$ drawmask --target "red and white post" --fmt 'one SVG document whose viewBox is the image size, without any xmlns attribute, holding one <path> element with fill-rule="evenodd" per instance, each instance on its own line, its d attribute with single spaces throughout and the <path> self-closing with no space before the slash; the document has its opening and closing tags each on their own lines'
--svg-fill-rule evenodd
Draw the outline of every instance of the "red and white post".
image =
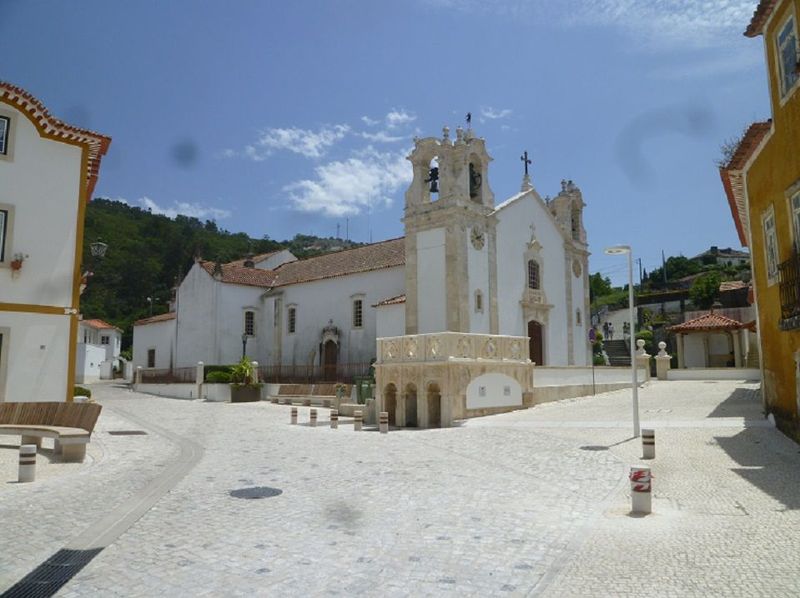
<svg viewBox="0 0 800 598">
<path fill-rule="evenodd" d="M 630 473 L 631 491 L 631 499 L 632 503 L 631 512 L 641 514 L 650 514 L 652 511 L 652 483 L 651 468 L 643 467 L 631 467 Z"/>
</svg>

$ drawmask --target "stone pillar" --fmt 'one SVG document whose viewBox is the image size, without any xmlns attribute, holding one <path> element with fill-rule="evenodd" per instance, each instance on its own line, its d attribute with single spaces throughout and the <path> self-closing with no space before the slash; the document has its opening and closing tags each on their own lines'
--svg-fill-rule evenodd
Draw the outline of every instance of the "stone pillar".
<svg viewBox="0 0 800 598">
<path fill-rule="evenodd" d="M 741 342 L 741 330 L 733 330 L 731 334 L 732 334 L 732 339 L 734 355 L 734 364 L 737 369 L 743 367 L 742 359 Z"/>
<path fill-rule="evenodd" d="M 137 366 L 135 374 L 135 385 L 139 385 L 141 384 L 142 374 L 142 368 L 141 366 Z"/>
<path fill-rule="evenodd" d="M 667 380 L 667 373 L 671 367 L 671 356 L 667 354 L 665 350 L 666 346 L 665 342 L 662 341 L 658 343 L 659 352 L 655 358 L 657 368 L 657 378 L 660 380 Z"/>
<path fill-rule="evenodd" d="M 647 354 L 644 348 L 645 342 L 642 338 L 636 341 L 637 348 L 636 353 L 636 365 L 637 369 L 642 368 L 645 370 L 645 376 L 643 381 L 649 381 L 651 377 L 650 370 L 650 360 L 651 356 Z"/>
<path fill-rule="evenodd" d="M 204 380 L 204 364 L 202 361 L 198 361 L 196 368 L 196 398 L 201 399 Z"/>
<path fill-rule="evenodd" d="M 678 332 L 677 336 L 678 352 L 678 369 L 685 369 L 685 355 L 684 334 Z"/>
<path fill-rule="evenodd" d="M 258 369 L 260 364 L 256 361 L 251 361 L 251 365 L 253 369 L 253 376 L 252 381 L 255 385 L 259 383 L 259 373 Z"/>
</svg>

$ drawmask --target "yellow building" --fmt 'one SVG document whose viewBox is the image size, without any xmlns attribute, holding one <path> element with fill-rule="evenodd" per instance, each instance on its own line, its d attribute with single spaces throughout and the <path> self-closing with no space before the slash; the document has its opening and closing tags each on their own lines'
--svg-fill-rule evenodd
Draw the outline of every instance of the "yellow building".
<svg viewBox="0 0 800 598">
<path fill-rule="evenodd" d="M 763 36 L 770 93 L 772 120 L 750 126 L 729 164 L 721 169 L 722 179 L 742 243 L 751 248 L 755 295 L 758 311 L 758 326 L 761 340 L 764 402 L 767 412 L 772 413 L 781 429 L 786 433 L 800 440 L 800 422 L 798 415 L 800 400 L 800 259 L 797 254 L 800 243 L 800 91 L 800 47 L 798 43 L 798 19 L 800 15 L 800 0 L 761 0 L 745 33 L 749 37 Z"/>
</svg>

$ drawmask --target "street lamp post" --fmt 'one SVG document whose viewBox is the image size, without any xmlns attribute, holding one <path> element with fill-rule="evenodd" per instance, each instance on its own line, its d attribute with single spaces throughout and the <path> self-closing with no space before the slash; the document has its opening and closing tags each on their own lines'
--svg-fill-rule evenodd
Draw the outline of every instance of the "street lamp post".
<svg viewBox="0 0 800 598">
<path fill-rule="evenodd" d="M 241 339 L 242 337 L 242 345 L 243 347 L 242 358 L 243 360 L 246 356 L 246 348 L 248 336 L 247 333 L 243 333 Z"/>
<path fill-rule="evenodd" d="M 628 254 L 628 276 L 629 298 L 629 337 L 632 379 L 633 428 L 634 436 L 636 438 L 640 436 L 639 407 L 638 400 L 638 387 L 636 363 L 635 348 L 634 300 L 633 291 L 633 265 L 632 250 L 630 246 L 626 245 L 607 247 L 604 252 L 608 255 Z"/>
</svg>

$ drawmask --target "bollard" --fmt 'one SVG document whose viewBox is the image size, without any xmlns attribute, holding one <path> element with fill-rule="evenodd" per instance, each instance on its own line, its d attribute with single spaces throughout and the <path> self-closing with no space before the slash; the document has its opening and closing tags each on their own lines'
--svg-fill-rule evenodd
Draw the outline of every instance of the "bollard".
<svg viewBox="0 0 800 598">
<path fill-rule="evenodd" d="M 379 417 L 379 429 L 381 434 L 384 434 L 388 433 L 388 412 L 380 412 Z"/>
<path fill-rule="evenodd" d="M 298 412 L 297 407 L 292 407 L 291 410 L 291 424 L 296 426 L 298 417 Z"/>
<path fill-rule="evenodd" d="M 338 410 L 334 409 L 333 408 L 330 412 L 330 426 L 333 430 L 338 428 Z"/>
<path fill-rule="evenodd" d="M 641 429 L 642 437 L 642 445 L 643 459 L 655 459 L 655 432 L 651 429 Z"/>
<path fill-rule="evenodd" d="M 362 411 L 358 410 L 354 412 L 354 430 L 357 431 L 361 431 L 362 429 L 362 419 L 363 415 Z"/>
<path fill-rule="evenodd" d="M 20 446 L 19 453 L 19 465 L 18 482 L 21 483 L 35 481 L 36 459 L 37 448 L 35 444 L 24 444 Z"/>
<path fill-rule="evenodd" d="M 316 427 L 317 421 L 317 411 L 315 408 L 311 408 L 313 409 L 310 409 L 310 426 L 312 427 Z"/>
<path fill-rule="evenodd" d="M 631 489 L 631 498 L 632 502 L 631 513 L 650 514 L 652 511 L 652 504 L 651 500 L 652 492 L 651 473 L 650 468 L 644 467 L 631 467 L 630 473 Z"/>
</svg>

